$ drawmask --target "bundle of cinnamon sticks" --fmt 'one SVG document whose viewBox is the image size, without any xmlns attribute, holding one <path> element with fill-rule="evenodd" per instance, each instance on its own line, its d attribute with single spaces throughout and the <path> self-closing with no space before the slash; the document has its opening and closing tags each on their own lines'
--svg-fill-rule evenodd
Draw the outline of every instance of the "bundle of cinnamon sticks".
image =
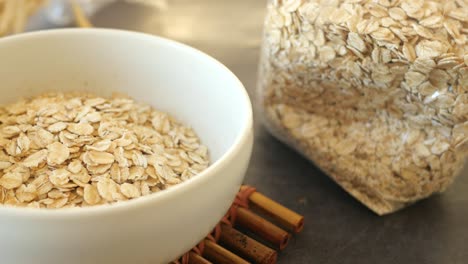
<svg viewBox="0 0 468 264">
<path fill-rule="evenodd" d="M 257 192 L 255 188 L 248 186 L 242 186 L 239 191 L 233 204 L 225 216 L 216 227 L 214 231 L 189 252 L 173 263 L 178 264 L 247 264 L 251 263 L 268 264 L 276 263 L 278 252 L 284 249 L 287 245 L 292 234 L 298 233 L 303 230 L 304 221 L 304 217 L 283 206 L 262 194 Z M 245 235 L 246 231 L 250 235 Z"/>
</svg>

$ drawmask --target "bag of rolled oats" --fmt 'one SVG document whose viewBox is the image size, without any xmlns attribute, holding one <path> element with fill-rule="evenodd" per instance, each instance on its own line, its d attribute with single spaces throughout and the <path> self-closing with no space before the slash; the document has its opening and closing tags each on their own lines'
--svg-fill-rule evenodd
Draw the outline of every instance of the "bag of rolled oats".
<svg viewBox="0 0 468 264">
<path fill-rule="evenodd" d="M 468 153 L 468 0 L 270 0 L 268 4 L 258 90 L 266 125 L 273 134 L 305 155 L 347 191 L 379 215 L 393 212 L 411 203 L 446 189 L 460 172 Z"/>
</svg>

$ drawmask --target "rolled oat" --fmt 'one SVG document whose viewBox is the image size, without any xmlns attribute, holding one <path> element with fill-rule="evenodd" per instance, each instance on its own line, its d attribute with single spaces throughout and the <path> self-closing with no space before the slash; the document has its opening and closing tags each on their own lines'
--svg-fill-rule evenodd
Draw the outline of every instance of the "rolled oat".
<svg viewBox="0 0 468 264">
<path fill-rule="evenodd" d="M 267 125 L 274 134 L 303 153 L 350 193 L 378 214 L 386 214 L 447 188 L 461 169 L 468 153 L 468 66 L 467 62 L 468 4 L 465 0 L 269 0 L 259 80 L 259 96 Z"/>
<path fill-rule="evenodd" d="M 181 124 L 167 114 L 156 110 L 145 104 L 137 103 L 130 98 L 119 96 L 104 98 L 89 94 L 59 93 L 50 93 L 17 102 L 0 108 L 0 204 L 39 208 L 82 207 L 116 202 L 135 198 L 165 189 L 188 179 L 207 168 L 209 161 L 207 148 L 201 144 L 199 139 L 193 130 Z"/>
</svg>

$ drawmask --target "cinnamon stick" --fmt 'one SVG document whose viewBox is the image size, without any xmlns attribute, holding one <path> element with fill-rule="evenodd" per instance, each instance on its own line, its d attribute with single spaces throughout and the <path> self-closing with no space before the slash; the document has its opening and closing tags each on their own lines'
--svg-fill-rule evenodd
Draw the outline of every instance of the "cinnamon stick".
<svg viewBox="0 0 468 264">
<path fill-rule="evenodd" d="M 213 263 L 207 260 L 201 256 L 193 252 L 190 252 L 189 255 L 189 264 L 211 264 Z"/>
<path fill-rule="evenodd" d="M 250 263 L 241 258 L 217 244 L 207 239 L 205 241 L 205 248 L 203 254 L 203 256 L 207 258 L 209 260 L 217 264 L 250 264 Z"/>
<path fill-rule="evenodd" d="M 297 233 L 303 230 L 304 224 L 304 217 L 298 214 L 278 203 L 258 192 L 254 192 L 249 198 L 250 203 L 260 210 L 269 215 L 277 221 L 281 225 L 286 229 Z"/>
<path fill-rule="evenodd" d="M 276 263 L 277 259 L 277 252 L 240 232 L 228 225 L 222 223 L 221 227 L 221 231 L 220 242 L 224 243 L 228 247 L 242 256 L 253 261 L 254 263 L 265 264 L 271 264 Z"/>
<path fill-rule="evenodd" d="M 257 235 L 263 239 L 269 242 L 277 248 L 282 250 L 286 247 L 288 243 L 290 238 L 290 234 L 275 225 L 267 220 L 259 216 L 253 212 L 245 208 L 239 207 L 238 206 L 237 211 L 236 224 L 249 230 Z"/>
</svg>

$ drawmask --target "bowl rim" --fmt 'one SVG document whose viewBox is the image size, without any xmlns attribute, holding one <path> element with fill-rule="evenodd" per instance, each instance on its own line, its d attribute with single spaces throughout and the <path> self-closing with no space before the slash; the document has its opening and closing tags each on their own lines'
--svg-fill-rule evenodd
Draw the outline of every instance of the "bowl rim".
<svg viewBox="0 0 468 264">
<path fill-rule="evenodd" d="M 222 69 L 233 82 L 233 87 L 238 87 L 238 91 L 246 108 L 245 115 L 241 117 L 243 123 L 239 132 L 234 141 L 224 153 L 204 171 L 189 179 L 168 189 L 130 200 L 109 204 L 86 207 L 65 208 L 55 209 L 33 208 L 20 207 L 0 205 L 0 216 L 5 217 L 33 217 L 36 219 L 41 219 L 72 218 L 78 216 L 83 217 L 98 216 L 123 213 L 130 210 L 135 210 L 142 207 L 148 206 L 153 203 L 162 202 L 166 201 L 179 194 L 203 184 L 211 178 L 223 173 L 222 169 L 230 163 L 249 142 L 249 138 L 253 133 L 253 112 L 250 98 L 244 86 L 237 76 L 228 68 L 223 64 L 209 55 L 195 48 L 177 41 L 151 34 L 133 31 L 116 29 L 94 28 L 68 28 L 64 29 L 54 29 L 42 30 L 4 37 L 0 39 L 0 49 L 2 44 L 9 42 L 20 41 L 25 41 L 36 38 L 41 38 L 53 35 L 79 35 L 96 34 L 101 36 L 106 35 L 113 35 L 126 36 L 150 42 L 157 42 L 185 52 L 191 56 L 198 57 Z"/>
</svg>

